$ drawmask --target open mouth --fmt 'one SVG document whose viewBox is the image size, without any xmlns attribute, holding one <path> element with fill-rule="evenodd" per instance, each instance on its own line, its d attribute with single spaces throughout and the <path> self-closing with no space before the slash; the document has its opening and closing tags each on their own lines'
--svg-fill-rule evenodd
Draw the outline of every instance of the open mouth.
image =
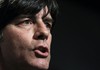
<svg viewBox="0 0 100 70">
<path fill-rule="evenodd" d="M 34 50 L 36 57 L 43 58 L 44 58 L 48 57 L 49 53 L 49 52 L 48 48 L 43 46 L 40 46 L 34 49 Z"/>
</svg>

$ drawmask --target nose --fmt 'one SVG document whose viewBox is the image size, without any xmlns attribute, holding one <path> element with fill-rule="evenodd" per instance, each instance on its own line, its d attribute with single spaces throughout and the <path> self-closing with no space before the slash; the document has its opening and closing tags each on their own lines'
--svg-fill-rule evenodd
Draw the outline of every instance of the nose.
<svg viewBox="0 0 100 70">
<path fill-rule="evenodd" d="M 49 35 L 49 31 L 44 23 L 38 23 L 36 26 L 36 30 L 34 34 L 33 38 L 37 40 L 47 40 Z"/>
</svg>

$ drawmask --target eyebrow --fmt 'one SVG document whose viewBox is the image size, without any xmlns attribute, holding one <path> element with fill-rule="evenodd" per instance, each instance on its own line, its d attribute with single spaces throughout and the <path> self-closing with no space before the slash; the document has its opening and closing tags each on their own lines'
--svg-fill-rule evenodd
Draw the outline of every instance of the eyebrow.
<svg viewBox="0 0 100 70">
<path fill-rule="evenodd" d="M 28 18 L 32 18 L 32 16 L 30 15 L 21 15 L 17 17 L 17 19 Z"/>
<path fill-rule="evenodd" d="M 36 20 L 34 14 L 33 16 L 31 15 L 25 15 L 24 14 L 17 16 L 14 20 L 14 21 L 17 20 L 21 20 L 25 18 L 32 20 L 36 21 L 34 20 Z"/>
<path fill-rule="evenodd" d="M 46 21 L 52 22 L 53 24 L 54 21 L 52 17 L 48 17 L 47 15 L 51 12 L 48 11 L 47 13 L 42 16 L 42 19 Z"/>
</svg>

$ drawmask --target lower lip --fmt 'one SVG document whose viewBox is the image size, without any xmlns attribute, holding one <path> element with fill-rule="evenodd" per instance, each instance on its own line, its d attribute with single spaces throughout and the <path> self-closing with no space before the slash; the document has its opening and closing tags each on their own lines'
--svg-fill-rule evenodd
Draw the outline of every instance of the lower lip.
<svg viewBox="0 0 100 70">
<path fill-rule="evenodd" d="M 44 58 L 48 57 L 49 53 L 48 52 L 44 52 L 44 53 L 39 50 L 34 50 L 35 54 L 39 56 Z"/>
</svg>

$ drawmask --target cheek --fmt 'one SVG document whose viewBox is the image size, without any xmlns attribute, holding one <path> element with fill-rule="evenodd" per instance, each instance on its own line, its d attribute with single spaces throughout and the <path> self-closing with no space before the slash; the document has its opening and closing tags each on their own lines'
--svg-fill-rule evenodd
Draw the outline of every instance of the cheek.
<svg viewBox="0 0 100 70">
<path fill-rule="evenodd" d="M 31 40 L 32 33 L 28 32 L 29 31 L 22 30 L 15 28 L 8 28 L 4 30 L 4 44 L 6 44 L 6 47 L 12 48 L 14 51 L 18 52 L 19 50 L 19 53 L 21 49 L 27 49 L 28 48 L 30 44 L 32 39 Z M 9 45 L 9 46 L 8 47 L 8 45 Z M 28 46 L 28 47 L 27 48 L 27 46 Z"/>
<path fill-rule="evenodd" d="M 47 41 L 49 46 L 51 45 L 52 39 L 52 35 L 50 34 Z"/>
<path fill-rule="evenodd" d="M 5 37 L 4 35 L 5 39 L 3 39 L 8 41 L 6 42 L 13 41 L 11 42 L 16 41 L 17 41 L 21 43 L 21 42 L 25 43 L 23 42 L 30 42 L 32 40 L 30 38 L 32 37 L 32 33 L 31 33 L 28 31 L 23 30 L 16 28 L 9 28 L 5 30 L 4 33 Z"/>
<path fill-rule="evenodd" d="M 10 60 L 14 59 L 17 60 L 15 59 L 20 57 L 19 56 L 26 54 L 22 52 L 26 52 L 28 48 L 32 47 L 30 46 L 31 44 L 31 39 L 32 41 L 31 36 L 32 38 L 32 32 L 27 32 L 29 31 L 22 30 L 15 28 L 11 28 L 13 27 L 9 28 L 5 28 L 4 32 L 3 30 L 3 35 L 4 41 L 2 43 L 2 49 L 3 55 L 6 60 L 6 57 L 8 61 L 10 58 Z M 9 59 L 8 58 L 9 56 Z"/>
</svg>

